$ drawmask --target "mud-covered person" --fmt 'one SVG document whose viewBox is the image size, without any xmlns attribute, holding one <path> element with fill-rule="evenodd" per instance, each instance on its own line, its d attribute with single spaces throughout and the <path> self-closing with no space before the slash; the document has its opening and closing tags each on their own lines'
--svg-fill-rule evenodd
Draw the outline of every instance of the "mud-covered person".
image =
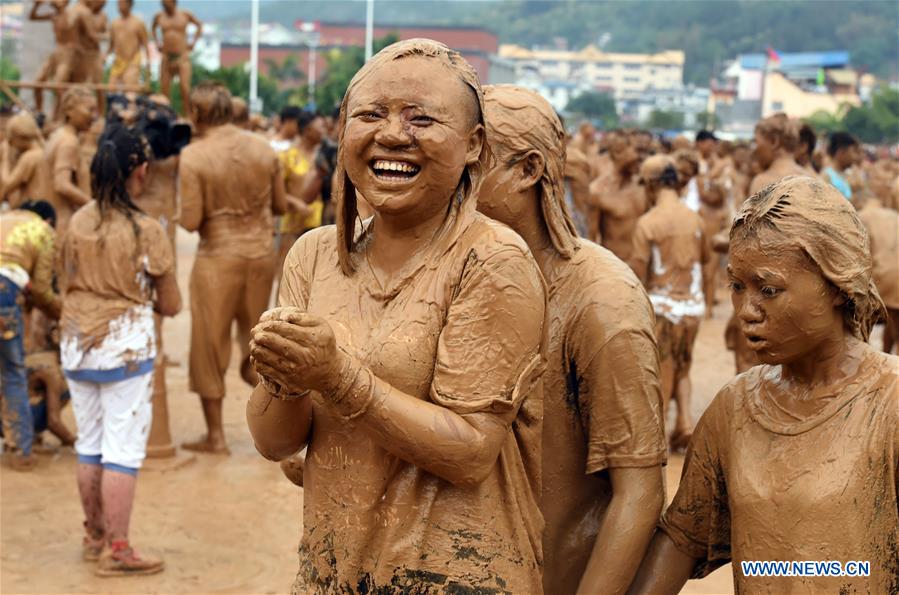
<svg viewBox="0 0 899 595">
<path fill-rule="evenodd" d="M 874 286 L 867 235 L 851 204 L 828 183 L 807 177 L 791 177 L 770 186 L 747 200 L 730 229 L 729 275 L 733 302 L 742 331 L 762 364 L 731 380 L 717 395 L 696 426 L 676 496 L 664 515 L 632 591 L 639 593 L 677 593 L 689 578 L 702 578 L 720 566 L 732 561 L 735 590 L 742 593 L 836 592 L 895 593 L 899 587 L 897 464 L 899 460 L 899 358 L 879 352 L 865 341 L 884 306 Z M 753 576 L 743 570 L 743 561 L 800 561 L 817 560 L 870 562 L 870 576 Z"/>
<path fill-rule="evenodd" d="M 197 139 L 181 151 L 178 176 L 178 194 L 181 199 L 180 225 L 189 231 L 199 231 L 200 242 L 190 279 L 191 336 L 189 363 L 190 390 L 199 395 L 207 429 L 206 436 L 183 445 L 185 449 L 208 453 L 229 454 L 223 426 L 222 410 L 225 393 L 224 377 L 229 364 L 232 346 L 231 327 L 236 320 L 240 337 L 249 337 L 249 331 L 268 306 L 275 266 L 272 235 L 273 215 L 286 212 L 286 197 L 281 165 L 276 154 L 263 137 L 232 125 L 231 95 L 222 84 L 205 80 L 191 92 L 191 113 Z"/>
<path fill-rule="evenodd" d="M 49 196 L 51 182 L 45 158 L 43 138 L 37 123 L 29 113 L 22 112 L 9 119 L 6 125 L 7 150 L 0 165 L 2 172 L 0 176 L 0 203 L 6 201 L 13 210 L 26 200 L 46 200 Z"/>
<path fill-rule="evenodd" d="M 113 21 L 110 27 L 110 52 L 114 54 L 114 60 L 110 68 L 109 77 L 110 84 L 123 83 L 129 85 L 136 85 L 140 83 L 141 73 L 142 56 L 146 57 L 145 63 L 149 69 L 148 35 L 146 27 L 141 18 L 132 12 L 134 0 L 118 0 L 118 8 L 121 16 Z"/>
<path fill-rule="evenodd" d="M 705 309 L 702 268 L 709 259 L 709 244 L 704 235 L 702 219 L 681 200 L 677 190 L 682 184 L 676 161 L 667 155 L 649 157 L 641 166 L 640 178 L 652 209 L 638 220 L 634 234 L 630 265 L 646 288 L 655 313 L 655 334 L 659 352 L 664 412 L 673 398 L 677 404 L 677 419 L 669 441 L 673 449 L 685 448 L 692 432 L 690 405 L 692 387 L 689 375 L 694 345 Z"/>
<path fill-rule="evenodd" d="M 55 209 L 57 221 L 57 229 L 60 235 L 64 234 L 73 213 L 91 200 L 90 189 L 91 182 L 89 169 L 81 158 L 81 143 L 78 136 L 90 129 L 98 113 L 97 101 L 94 94 L 85 87 L 72 87 L 64 93 L 61 102 L 61 110 L 65 123 L 52 133 L 45 147 L 44 153 L 47 169 L 51 178 L 49 201 Z"/>
<path fill-rule="evenodd" d="M 152 418 L 152 384 L 156 345 L 154 313 L 172 317 L 181 309 L 181 297 L 175 279 L 172 250 L 164 229 L 157 221 L 142 213 L 132 201 L 144 188 L 147 169 L 147 148 L 141 136 L 114 122 L 102 133 L 91 167 L 93 200 L 76 212 L 62 241 L 60 285 L 64 299 L 61 323 L 61 362 L 69 387 L 78 430 L 75 448 L 78 455 L 77 480 L 85 517 L 82 553 L 86 561 L 99 561 L 94 573 L 105 577 L 155 573 L 163 569 L 162 560 L 139 555 L 129 543 L 129 525 L 138 473 L 144 459 Z"/>
<path fill-rule="evenodd" d="M 34 435 L 34 427 L 29 402 L 25 347 L 25 326 L 24 309 L 26 297 L 54 319 L 59 317 L 61 302 L 53 287 L 53 268 L 56 251 L 55 212 L 50 204 L 44 201 L 26 201 L 20 208 L 4 212 L 0 222 L 0 379 L 3 385 L 2 406 L 3 435 L 7 448 L 4 453 L 4 463 L 17 470 L 31 470 L 36 463 L 31 453 Z"/>
<path fill-rule="evenodd" d="M 868 231 L 873 265 L 873 279 L 886 307 L 887 315 L 883 321 L 885 325 L 883 336 L 883 351 L 890 353 L 894 344 L 899 343 L 899 213 L 892 209 L 885 208 L 878 198 L 869 198 L 859 212 L 860 219 Z"/>
<path fill-rule="evenodd" d="M 564 199 L 564 129 L 549 103 L 533 91 L 514 86 L 498 85 L 485 88 L 487 138 L 496 161 L 485 175 L 478 198 L 478 210 L 510 226 L 526 241 L 547 282 L 549 332 L 544 390 L 542 509 L 546 524 L 544 532 L 544 591 L 555 594 L 624 592 L 632 580 L 658 520 L 664 498 L 662 467 L 666 453 L 652 308 L 645 292 L 631 270 L 608 250 L 578 237 Z"/>
<path fill-rule="evenodd" d="M 645 194 L 638 184 L 636 175 L 640 166 L 640 157 L 636 148 L 625 135 L 620 133 L 613 136 L 610 142 L 608 152 L 614 165 L 612 170 L 594 180 L 589 187 L 591 206 L 595 209 L 588 224 L 592 230 L 597 228 L 603 245 L 623 261 L 627 261 L 631 255 L 633 232 L 637 221 L 646 211 L 648 207 Z"/>
<path fill-rule="evenodd" d="M 336 200 L 340 210 L 336 227 L 325 226 L 301 236 L 286 260 L 278 308 L 267 313 L 253 331 L 252 354 L 262 380 L 248 403 L 246 416 L 258 450 L 269 459 L 282 460 L 308 445 L 304 476 L 304 527 L 295 593 L 326 591 L 488 592 L 540 593 L 542 517 L 538 508 L 542 397 L 539 387 L 545 299 L 541 275 L 523 240 L 507 227 L 475 212 L 481 173 L 491 160 L 484 133 L 482 93 L 475 70 L 457 53 L 431 40 L 409 40 L 386 47 L 356 73 L 343 100 Z M 356 215 L 357 192 L 363 193 L 375 212 L 361 225 Z"/>
</svg>

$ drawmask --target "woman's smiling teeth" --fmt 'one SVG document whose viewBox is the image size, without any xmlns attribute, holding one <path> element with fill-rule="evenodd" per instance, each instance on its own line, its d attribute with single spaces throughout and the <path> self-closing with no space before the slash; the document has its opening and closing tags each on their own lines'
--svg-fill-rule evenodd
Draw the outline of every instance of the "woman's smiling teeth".
<svg viewBox="0 0 899 595">
<path fill-rule="evenodd" d="M 383 160 L 372 160 L 371 167 L 376 176 L 384 178 L 410 178 L 416 175 L 420 170 L 420 166 L 415 164 L 403 161 Z"/>
</svg>

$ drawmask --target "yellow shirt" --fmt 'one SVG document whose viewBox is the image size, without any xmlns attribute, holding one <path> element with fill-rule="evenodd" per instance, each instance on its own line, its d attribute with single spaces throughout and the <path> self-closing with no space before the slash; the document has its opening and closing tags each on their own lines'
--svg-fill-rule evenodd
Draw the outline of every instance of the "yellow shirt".
<svg viewBox="0 0 899 595">
<path fill-rule="evenodd" d="M 282 216 L 279 229 L 280 233 L 300 233 L 306 230 L 319 227 L 322 221 L 323 203 L 321 197 L 317 197 L 309 206 L 312 210 L 311 214 L 305 217 L 298 213 L 288 213 Z M 310 171 L 312 164 L 294 145 L 285 151 L 279 152 L 278 156 L 282 164 L 286 182 L 291 174 L 302 177 Z"/>
</svg>

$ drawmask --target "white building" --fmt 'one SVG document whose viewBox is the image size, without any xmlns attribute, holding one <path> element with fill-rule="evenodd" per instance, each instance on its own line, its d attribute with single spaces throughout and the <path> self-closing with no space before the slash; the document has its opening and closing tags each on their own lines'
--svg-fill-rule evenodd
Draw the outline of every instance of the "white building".
<svg viewBox="0 0 899 595">
<path fill-rule="evenodd" d="M 617 100 L 637 99 L 648 90 L 676 90 L 683 87 L 684 52 L 676 50 L 670 50 L 653 54 L 632 54 L 604 52 L 592 45 L 578 51 L 529 49 L 514 45 L 500 45 L 498 56 L 515 64 L 520 81 L 536 77 L 546 82 L 564 82 L 564 86 L 573 85 L 572 91 L 589 90 L 608 92 Z"/>
</svg>

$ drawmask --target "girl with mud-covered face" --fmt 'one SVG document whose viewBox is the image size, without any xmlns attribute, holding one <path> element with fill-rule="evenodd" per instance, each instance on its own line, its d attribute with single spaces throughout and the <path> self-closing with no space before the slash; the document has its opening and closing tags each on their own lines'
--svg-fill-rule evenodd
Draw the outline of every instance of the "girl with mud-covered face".
<svg viewBox="0 0 899 595">
<path fill-rule="evenodd" d="M 731 230 L 728 273 L 740 329 L 763 364 L 738 376 L 719 392 L 694 432 L 677 495 L 662 520 L 633 590 L 637 592 L 676 592 L 687 579 L 702 577 L 732 559 L 735 584 L 739 592 L 854 592 L 891 593 L 899 590 L 899 500 L 899 358 L 877 352 L 865 342 L 883 304 L 873 284 L 868 238 L 852 206 L 833 187 L 809 177 L 789 177 L 747 199 Z M 814 577 L 753 577 L 744 575 L 741 561 L 870 561 L 870 576 Z"/>
<path fill-rule="evenodd" d="M 302 235 L 286 259 L 278 308 L 266 313 L 252 333 L 251 353 L 261 380 L 247 407 L 248 422 L 260 453 L 279 461 L 308 446 L 304 471 L 304 527 L 295 592 L 401 592 L 485 591 L 539 592 L 542 519 L 538 508 L 541 400 L 535 384 L 540 372 L 545 299 L 539 271 L 523 241 L 507 228 L 475 213 L 479 176 L 490 155 L 484 142 L 482 93 L 475 72 L 458 54 L 433 41 L 413 40 L 391 45 L 366 64 L 352 80 L 341 110 L 337 185 L 338 223 Z M 371 204 L 375 214 L 365 222 L 357 220 L 357 189 Z"/>
</svg>

